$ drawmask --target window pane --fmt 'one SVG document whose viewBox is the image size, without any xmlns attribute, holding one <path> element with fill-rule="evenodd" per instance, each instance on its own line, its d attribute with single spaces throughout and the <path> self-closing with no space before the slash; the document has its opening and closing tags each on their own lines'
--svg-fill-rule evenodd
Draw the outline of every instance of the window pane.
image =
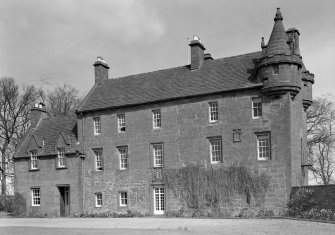
<svg viewBox="0 0 335 235">
<path fill-rule="evenodd" d="M 120 165 L 120 169 L 127 169 L 128 167 L 128 148 L 126 147 L 120 147 L 119 149 L 118 147 L 119 153 Z"/>
<path fill-rule="evenodd" d="M 218 103 L 216 102 L 211 102 L 213 103 L 209 103 L 209 113 L 210 122 L 213 122 L 218 121 Z"/>
<path fill-rule="evenodd" d="M 154 163 L 154 167 L 162 167 L 163 165 L 163 145 L 161 144 L 156 144 L 158 145 L 153 145 L 153 151 Z"/>
<path fill-rule="evenodd" d="M 35 206 L 39 206 L 40 204 L 40 189 L 32 189 L 32 205 Z"/>
<path fill-rule="evenodd" d="M 125 124 L 125 115 L 123 114 L 119 114 L 118 117 L 118 131 L 121 132 L 125 132 L 126 129 Z"/>
<path fill-rule="evenodd" d="M 161 111 L 159 110 L 153 110 L 153 126 L 154 128 L 158 128 L 161 127 Z"/>
<path fill-rule="evenodd" d="M 253 117 L 261 117 L 262 115 L 262 102 L 260 98 L 254 98 L 256 99 L 252 99 L 252 109 Z"/>
<path fill-rule="evenodd" d="M 96 149 L 98 150 L 94 150 L 95 158 L 95 166 L 97 171 L 102 171 L 103 169 L 103 164 L 102 149 Z"/>
<path fill-rule="evenodd" d="M 210 152 L 211 162 L 213 163 L 217 163 L 221 162 L 221 139 L 211 139 L 210 142 Z"/>
<path fill-rule="evenodd" d="M 60 148 L 59 150 L 58 148 L 58 156 L 57 154 L 58 160 L 58 167 L 63 167 L 67 166 L 65 164 L 65 150 L 64 148 Z"/>
<path fill-rule="evenodd" d="M 257 142 L 258 160 L 269 160 L 270 158 L 270 153 L 271 155 L 270 148 L 270 135 L 268 134 L 257 135 Z"/>
<path fill-rule="evenodd" d="M 94 124 L 94 133 L 95 135 L 99 135 L 101 132 L 101 122 L 100 117 L 95 117 L 97 118 L 93 118 Z"/>
</svg>

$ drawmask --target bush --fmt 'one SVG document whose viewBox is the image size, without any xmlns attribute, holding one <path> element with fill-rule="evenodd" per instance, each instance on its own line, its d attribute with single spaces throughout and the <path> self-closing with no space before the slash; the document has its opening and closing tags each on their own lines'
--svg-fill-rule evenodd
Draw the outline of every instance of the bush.
<svg viewBox="0 0 335 235">
<path fill-rule="evenodd" d="M 15 193 L 14 196 L 13 204 L 11 213 L 15 216 L 24 216 L 26 212 L 26 201 L 24 197 L 19 193 Z"/>
<path fill-rule="evenodd" d="M 81 213 L 75 214 L 74 217 L 87 218 L 121 218 L 138 217 L 142 217 L 147 216 L 150 214 L 149 213 L 143 210 L 139 209 L 118 210 L 100 210 L 95 209 L 91 210 L 88 210 Z"/>
<path fill-rule="evenodd" d="M 3 211 L 11 213 L 13 210 L 14 200 L 14 196 L 12 195 L 1 195 L 0 198 L 0 211 Z"/>
<path fill-rule="evenodd" d="M 302 216 L 302 213 L 311 210 L 316 204 L 315 200 L 313 199 L 313 195 L 314 191 L 312 189 L 308 189 L 303 187 L 299 187 L 296 191 L 292 191 L 288 205 L 288 214 L 291 216 Z"/>
<path fill-rule="evenodd" d="M 250 204 L 250 197 L 257 199 L 263 198 L 268 189 L 270 177 L 265 174 L 256 174 L 246 167 L 238 167 L 236 166 L 215 168 L 196 165 L 194 166 L 189 166 L 178 169 L 173 169 L 165 170 L 164 173 L 167 187 L 171 189 L 182 204 L 187 210 L 192 209 L 194 210 L 194 214 L 213 216 L 220 214 L 220 206 L 229 204 L 232 201 L 238 196 L 244 195 L 247 199 L 247 203 Z"/>
</svg>

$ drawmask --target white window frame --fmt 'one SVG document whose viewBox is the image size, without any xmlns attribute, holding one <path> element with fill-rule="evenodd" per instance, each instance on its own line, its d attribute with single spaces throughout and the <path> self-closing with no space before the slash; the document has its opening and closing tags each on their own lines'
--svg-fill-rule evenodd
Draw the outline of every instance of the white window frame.
<svg viewBox="0 0 335 235">
<path fill-rule="evenodd" d="M 126 131 L 126 125 L 125 114 L 119 114 L 117 115 L 118 123 L 118 132 L 121 133 Z"/>
<path fill-rule="evenodd" d="M 65 152 L 65 148 L 59 148 L 57 154 L 57 167 L 60 168 L 64 168 L 66 167 Z"/>
<path fill-rule="evenodd" d="M 41 204 L 41 195 L 40 188 L 31 188 L 32 205 L 33 206 L 40 206 Z"/>
<path fill-rule="evenodd" d="M 154 213 L 154 214 L 159 215 L 161 215 L 165 213 L 165 188 L 163 187 L 154 187 L 153 189 Z"/>
<path fill-rule="evenodd" d="M 164 153 L 163 144 L 154 144 L 152 145 L 153 157 L 153 166 L 156 168 L 162 168 L 164 164 Z"/>
<path fill-rule="evenodd" d="M 100 193 L 95 193 L 95 207 L 102 207 L 103 203 L 102 198 L 102 193 L 98 192 Z"/>
<path fill-rule="evenodd" d="M 258 97 L 256 98 L 252 98 L 252 118 L 255 119 L 261 118 L 263 113 L 262 102 L 262 98 Z"/>
<path fill-rule="evenodd" d="M 211 164 L 217 164 L 222 162 L 222 141 L 220 137 L 212 137 L 214 138 L 209 138 L 210 158 Z"/>
<path fill-rule="evenodd" d="M 94 134 L 95 135 L 100 135 L 101 133 L 101 119 L 100 117 L 97 117 L 93 118 Z"/>
<path fill-rule="evenodd" d="M 156 129 L 162 128 L 161 127 L 162 123 L 161 116 L 161 110 L 159 109 L 154 110 L 152 111 L 153 119 L 153 128 Z"/>
<path fill-rule="evenodd" d="M 262 161 L 267 161 L 271 159 L 271 137 L 270 132 L 265 132 L 267 133 L 260 133 L 256 134 L 257 138 L 257 160 Z"/>
<path fill-rule="evenodd" d="M 95 170 L 98 171 L 103 171 L 103 150 L 102 148 L 100 149 L 93 149 L 94 154 L 95 158 Z"/>
<path fill-rule="evenodd" d="M 35 170 L 38 169 L 38 161 L 37 154 L 37 150 L 33 150 L 31 151 L 30 152 L 30 168 L 31 170 Z"/>
<path fill-rule="evenodd" d="M 116 147 L 118 148 L 119 160 L 119 164 L 120 170 L 127 170 L 128 168 L 128 148 L 127 146 L 124 146 L 120 147 Z"/>
<path fill-rule="evenodd" d="M 209 122 L 212 123 L 218 122 L 219 117 L 218 108 L 218 102 L 209 102 Z"/>
<path fill-rule="evenodd" d="M 127 207 L 128 205 L 128 193 L 125 191 L 120 191 L 119 194 L 119 206 L 122 207 Z"/>
</svg>

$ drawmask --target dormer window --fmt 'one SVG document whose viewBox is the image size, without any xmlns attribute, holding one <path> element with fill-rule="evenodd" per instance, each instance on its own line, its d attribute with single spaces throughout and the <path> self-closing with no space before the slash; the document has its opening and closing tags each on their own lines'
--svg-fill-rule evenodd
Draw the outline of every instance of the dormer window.
<svg viewBox="0 0 335 235">
<path fill-rule="evenodd" d="M 279 73 L 279 65 L 277 64 L 278 65 L 273 65 L 273 73 L 274 75 L 278 75 Z"/>
<path fill-rule="evenodd" d="M 30 152 L 30 169 L 33 170 L 37 170 L 38 168 L 38 161 L 37 154 L 37 150 L 33 150 L 31 151 Z"/>
<path fill-rule="evenodd" d="M 100 117 L 95 117 L 94 119 L 93 117 L 94 129 L 94 135 L 100 135 L 101 131 L 101 122 Z"/>
<path fill-rule="evenodd" d="M 60 148 L 58 149 L 57 160 L 57 168 L 65 168 L 66 166 L 65 151 L 65 149 L 64 148 Z"/>
<path fill-rule="evenodd" d="M 118 131 L 119 133 L 124 132 L 126 131 L 125 116 L 125 114 L 119 114 L 118 116 L 117 114 L 118 122 Z"/>
</svg>

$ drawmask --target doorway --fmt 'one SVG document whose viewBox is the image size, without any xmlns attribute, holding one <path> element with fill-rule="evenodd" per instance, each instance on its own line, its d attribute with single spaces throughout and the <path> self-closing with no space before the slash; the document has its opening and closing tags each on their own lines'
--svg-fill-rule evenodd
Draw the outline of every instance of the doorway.
<svg viewBox="0 0 335 235">
<path fill-rule="evenodd" d="M 58 186 L 59 191 L 60 195 L 60 216 L 62 217 L 66 217 L 70 215 L 70 187 L 68 186 Z"/>
</svg>

